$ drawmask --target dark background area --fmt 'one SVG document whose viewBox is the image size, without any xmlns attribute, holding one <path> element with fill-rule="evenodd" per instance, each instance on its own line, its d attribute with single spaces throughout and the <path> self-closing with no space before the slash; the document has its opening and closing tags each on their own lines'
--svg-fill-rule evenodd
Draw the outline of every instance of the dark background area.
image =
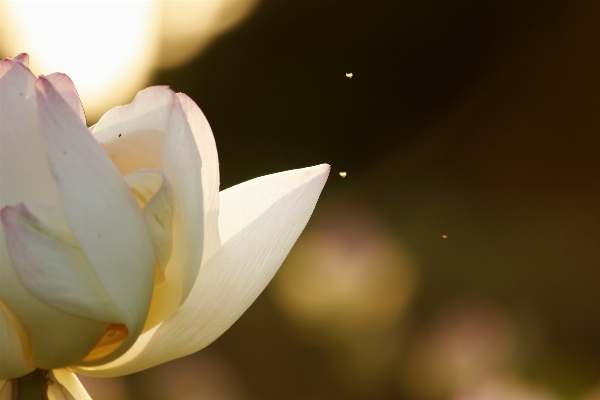
<svg viewBox="0 0 600 400">
<path fill-rule="evenodd" d="M 267 1 L 261 3 L 249 19 L 217 40 L 208 50 L 184 67 L 159 73 L 154 83 L 168 85 L 191 96 L 202 108 L 213 127 L 218 142 L 222 171 L 222 185 L 226 187 L 261 174 L 324 162 L 360 173 L 368 170 L 398 146 L 404 146 L 421 132 L 423 127 L 455 99 L 469 89 L 510 50 L 511 46 L 543 18 L 561 8 L 559 3 L 530 2 L 491 2 L 321 1 Z M 350 81 L 345 75 L 346 71 L 355 74 Z"/>
<path fill-rule="evenodd" d="M 596 3 L 501 1 L 397 1 L 268 0 L 261 3 L 250 18 L 214 42 L 208 50 L 183 67 L 158 73 L 154 83 L 167 85 L 192 97 L 204 111 L 213 128 L 219 152 L 222 189 L 260 175 L 327 162 L 333 171 L 305 235 L 330 227 L 331 216 L 341 209 L 367 213 L 414 255 L 416 283 L 408 308 L 394 326 L 400 348 L 387 351 L 394 359 L 371 380 L 338 367 L 352 351 L 333 342 L 311 343 L 298 336 L 299 327 L 282 313 L 271 286 L 228 332 L 207 349 L 195 355 L 128 377 L 128 387 L 143 398 L 164 398 L 151 377 L 176 365 L 189 366 L 218 356 L 228 364 L 246 398 L 266 400 L 375 399 L 430 399 L 453 398 L 447 391 L 432 393 L 413 387 L 410 376 L 420 371 L 414 355 L 440 311 L 455 303 L 482 304 L 507 316 L 517 338 L 507 368 L 521 380 L 548 388 L 560 398 L 578 399 L 600 383 L 600 207 L 600 141 L 599 136 L 600 6 Z M 474 320 L 496 333 L 493 324 L 484 312 Z M 337 171 L 347 171 L 348 177 L 341 179 Z"/>
</svg>

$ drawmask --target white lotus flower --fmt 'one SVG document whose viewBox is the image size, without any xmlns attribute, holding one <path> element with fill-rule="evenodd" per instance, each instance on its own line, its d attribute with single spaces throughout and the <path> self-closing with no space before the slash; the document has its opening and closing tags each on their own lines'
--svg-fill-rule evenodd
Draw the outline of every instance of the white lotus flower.
<svg viewBox="0 0 600 400">
<path fill-rule="evenodd" d="M 167 87 L 152 87 L 139 92 L 131 104 L 110 110 L 89 131 L 76 90 L 67 75 L 54 74 L 36 79 L 28 68 L 28 56 L 23 54 L 0 62 L 0 400 L 10 398 L 14 381 L 36 370 L 48 371 L 50 398 L 90 399 L 72 371 L 91 376 L 114 376 L 133 373 L 203 349 L 229 328 L 259 295 L 276 272 L 309 219 L 329 172 L 328 164 L 264 176 L 230 188 L 220 193 L 217 152 L 212 132 L 202 112 L 190 98 Z"/>
</svg>

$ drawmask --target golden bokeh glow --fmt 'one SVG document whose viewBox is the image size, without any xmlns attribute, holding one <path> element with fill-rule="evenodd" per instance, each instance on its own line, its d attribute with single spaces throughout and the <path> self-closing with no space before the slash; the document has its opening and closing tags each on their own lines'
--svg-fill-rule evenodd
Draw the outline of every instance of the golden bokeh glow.
<svg viewBox="0 0 600 400">
<path fill-rule="evenodd" d="M 127 1 L 121 2 L 91 1 L 71 2 L 6 0 L 1 3 L 1 46 L 4 57 L 24 52 L 30 53 L 30 67 L 35 74 L 49 74 L 55 72 L 66 72 L 73 80 L 80 94 L 88 119 L 95 119 L 110 107 L 130 101 L 133 93 L 141 88 L 149 77 L 158 49 L 157 31 L 158 21 L 158 7 L 156 1 Z"/>
<path fill-rule="evenodd" d="M 154 0 L 132 1 L 46 1 L 0 0 L 0 48 L 3 58 L 25 52 L 30 54 L 30 68 L 36 74 L 65 73 L 70 76 L 79 92 L 89 122 L 94 122 L 106 111 L 112 107 L 130 102 L 136 92 L 148 85 L 152 73 L 156 68 L 178 66 L 197 54 L 214 38 L 243 19 L 257 5 L 257 0 L 179 1 Z"/>
<path fill-rule="evenodd" d="M 214 1 L 180 0 L 173 1 L 163 0 L 161 4 L 162 36 L 160 67 L 175 67 L 185 62 L 190 58 L 201 51 L 217 36 L 235 25 L 246 17 L 258 5 L 258 0 L 222 0 Z"/>
</svg>

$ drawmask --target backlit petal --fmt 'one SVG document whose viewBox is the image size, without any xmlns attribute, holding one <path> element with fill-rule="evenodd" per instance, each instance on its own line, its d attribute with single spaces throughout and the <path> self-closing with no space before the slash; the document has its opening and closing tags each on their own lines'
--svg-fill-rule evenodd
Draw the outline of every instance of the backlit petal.
<svg viewBox="0 0 600 400">
<path fill-rule="evenodd" d="M 48 374 L 48 378 L 53 382 L 48 388 L 48 400 L 92 400 L 92 399 L 87 392 L 74 373 L 66 369 L 55 369 Z"/>
<path fill-rule="evenodd" d="M 175 211 L 173 219 L 173 248 L 170 260 L 165 271 L 165 281 L 157 285 L 154 290 L 151 308 L 146 325 L 146 330 L 162 321 L 174 312 L 186 298 L 192 287 L 201 264 L 203 245 L 203 223 L 204 219 L 201 169 L 202 165 L 198 149 L 182 108 L 177 102 L 173 107 L 168 127 L 163 150 L 163 172 L 172 187 L 174 195 Z"/>
<path fill-rule="evenodd" d="M 14 400 L 15 396 L 14 398 L 13 392 L 14 388 L 13 381 L 0 380 L 0 400 Z"/>
<path fill-rule="evenodd" d="M 102 146 L 121 174 L 124 176 L 140 169 L 162 170 L 163 144 L 164 138 L 173 105 L 176 101 L 175 94 L 168 87 L 162 86 L 146 88 L 138 93 L 131 104 L 113 108 L 104 115 L 94 127 L 93 134 L 96 139 Z"/>
<path fill-rule="evenodd" d="M 272 278 L 305 226 L 312 212 L 329 173 L 329 166 L 323 165 L 256 178 L 221 192 L 220 216 L 249 213 L 253 217 L 245 220 L 241 226 L 236 226 L 227 216 L 229 232 L 234 232 L 215 255 L 202 267 L 192 291 L 178 312 L 154 329 L 141 336 L 139 343 L 131 347 L 131 352 L 109 364 L 92 369 L 86 368 L 77 369 L 80 373 L 93 376 L 114 376 L 136 372 L 197 351 L 205 347 L 227 330 L 252 303 Z"/>
<path fill-rule="evenodd" d="M 20 63 L 26 67 L 28 67 L 29 63 L 29 55 L 26 53 L 21 53 L 16 56 L 12 59 Z"/>
<path fill-rule="evenodd" d="M 84 110 L 77 91 L 71 79 L 66 74 L 60 73 L 53 73 L 45 77 L 59 93 L 75 113 L 85 125 L 86 121 Z"/>
<path fill-rule="evenodd" d="M 38 115 L 35 90 L 35 77 L 24 65 L 11 59 L 0 62 L 0 180 L 2 187 L 0 194 L 0 208 L 8 204 L 22 202 L 50 205 L 60 205 L 60 196 L 48 165 L 42 140 Z"/>
<path fill-rule="evenodd" d="M 29 335 L 31 343 L 31 350 L 30 363 L 41 369 L 49 369 L 59 366 L 70 365 L 82 359 L 96 344 L 108 327 L 107 324 L 84 318 L 77 317 L 59 310 L 33 296 L 23 285 L 12 267 L 3 233 L 0 238 L 0 288 L 3 301 L 15 314 Z"/>
<path fill-rule="evenodd" d="M 124 345 L 110 357 L 116 357 L 130 346 L 141 331 L 148 311 L 153 287 L 155 262 L 152 245 L 144 224 L 140 207 L 112 162 L 81 121 L 47 79 L 40 77 L 36 84 L 37 98 L 43 138 L 49 163 L 60 190 L 66 217 L 76 238 L 111 299 L 122 316 L 130 335 Z"/>
<path fill-rule="evenodd" d="M 227 189 L 221 192 L 219 227 L 221 238 L 224 243 L 261 215 L 278 200 L 282 199 L 300 186 L 310 182 L 314 185 L 320 181 L 322 174 L 326 180 L 330 167 L 325 164 L 317 166 L 282 172 L 253 179 Z"/>
<path fill-rule="evenodd" d="M 19 377 L 25 375 L 35 369 L 32 365 L 28 364 L 26 360 L 30 354 L 30 342 L 27 333 L 11 310 L 0 300 L 0 353 L 2 360 L 0 363 L 0 379 L 10 379 Z"/>
<path fill-rule="evenodd" d="M 178 92 L 177 97 L 185 114 L 188 123 L 200 154 L 201 164 L 201 177 L 203 201 L 202 204 L 204 211 L 204 241 L 202 258 L 203 262 L 209 259 L 217 250 L 221 243 L 219 236 L 218 220 L 219 218 L 219 188 L 220 184 L 218 156 L 214 137 L 208 121 L 196 103 L 186 95 Z"/>
<path fill-rule="evenodd" d="M 60 220 L 61 210 L 51 209 L 46 214 L 45 221 L 40 220 L 40 213 L 33 214 L 22 202 L 15 206 L 5 206 L 0 213 L 6 236 L 6 241 L 13 264 L 22 282 L 32 294 L 52 306 L 64 311 L 81 317 L 109 323 L 125 323 L 86 258 L 65 220 Z"/>
<path fill-rule="evenodd" d="M 40 130 L 35 90 L 35 77 L 22 63 L 10 59 L 0 62 L 0 180 L 2 187 L 0 191 L 0 209 L 8 204 L 23 202 L 54 206 L 60 205 L 61 201 L 58 189 L 49 168 Z M 13 268 L 9 257 L 4 234 L 4 228 L 0 227 L 0 292 L 5 303 L 15 314 L 29 333 L 31 341 L 31 363 L 41 368 L 51 368 L 57 365 L 67 365 L 85 356 L 107 328 L 106 324 L 76 317 L 53 308 L 33 296 L 22 284 Z"/>
<path fill-rule="evenodd" d="M 171 257 L 173 241 L 172 227 L 173 223 L 174 205 L 173 191 L 168 181 L 160 171 L 150 170 L 139 170 L 124 177 L 125 181 L 143 207 L 143 215 L 146 226 L 152 242 L 157 263 L 163 280 L 167 264 Z"/>
</svg>

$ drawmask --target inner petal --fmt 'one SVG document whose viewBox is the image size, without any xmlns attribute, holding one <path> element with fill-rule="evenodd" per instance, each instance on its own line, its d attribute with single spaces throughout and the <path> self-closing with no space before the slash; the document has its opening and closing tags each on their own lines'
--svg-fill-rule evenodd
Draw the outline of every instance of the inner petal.
<svg viewBox="0 0 600 400">
<path fill-rule="evenodd" d="M 164 137 L 165 135 L 164 131 L 147 129 L 131 132 L 120 132 L 117 130 L 108 137 L 96 137 L 123 177 L 124 176 L 141 169 L 162 170 L 162 158 Z"/>
<path fill-rule="evenodd" d="M 14 206 L 5 206 L 0 212 L 0 217 L 6 236 L 6 242 L 13 265 L 22 283 L 32 294 L 51 306 L 74 315 L 108 323 L 123 322 L 122 317 L 98 278 L 70 229 L 66 220 L 58 208 L 37 208 L 36 216 L 22 202 Z"/>
<path fill-rule="evenodd" d="M 159 283 L 165 280 L 164 275 L 167 264 L 171 257 L 173 242 L 173 227 L 174 203 L 173 191 L 167 179 L 160 171 L 152 170 L 139 170 L 124 177 L 125 181 L 137 199 L 143 209 L 143 216 L 146 227 L 151 239 L 155 255 L 158 268 L 155 283 Z"/>
</svg>

